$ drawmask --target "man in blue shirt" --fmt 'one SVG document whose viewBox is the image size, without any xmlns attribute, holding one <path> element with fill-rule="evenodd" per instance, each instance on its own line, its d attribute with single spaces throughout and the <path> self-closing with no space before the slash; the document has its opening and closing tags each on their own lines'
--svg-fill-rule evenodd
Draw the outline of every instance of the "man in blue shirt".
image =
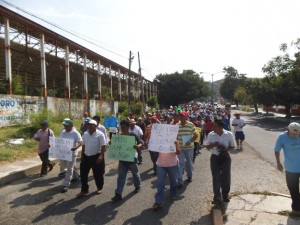
<svg viewBox="0 0 300 225">
<path fill-rule="evenodd" d="M 295 122 L 291 122 L 288 127 L 288 131 L 281 133 L 278 137 L 274 148 L 277 166 L 279 171 L 283 172 L 283 166 L 280 160 L 280 152 L 282 148 L 284 152 L 284 164 L 286 175 L 286 180 L 288 188 L 289 189 L 292 201 L 292 214 L 300 216 L 300 196 L 299 189 L 300 167 L 300 136 L 299 138 L 300 130 L 300 124 Z"/>
</svg>

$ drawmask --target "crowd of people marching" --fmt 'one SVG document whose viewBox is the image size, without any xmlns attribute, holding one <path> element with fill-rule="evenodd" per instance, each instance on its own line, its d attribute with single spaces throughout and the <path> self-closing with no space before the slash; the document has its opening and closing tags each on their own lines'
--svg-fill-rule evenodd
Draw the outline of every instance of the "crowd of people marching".
<svg viewBox="0 0 300 225">
<path fill-rule="evenodd" d="M 61 192 L 63 193 L 67 192 L 71 183 L 81 179 L 81 190 L 76 198 L 81 198 L 89 193 L 88 176 L 90 170 L 92 169 L 94 179 L 97 187 L 96 194 L 101 194 L 104 183 L 105 165 L 105 152 L 109 150 L 109 146 L 111 143 L 112 135 L 117 134 L 134 136 L 136 143 L 133 147 L 136 151 L 135 162 L 119 161 L 118 170 L 117 186 L 112 201 L 115 202 L 122 200 L 122 195 L 128 171 L 131 171 L 134 182 L 134 192 L 139 193 L 141 186 L 141 181 L 139 171 L 139 165 L 143 164 L 143 155 L 151 136 L 151 131 L 152 125 L 156 123 L 174 125 L 178 125 L 179 129 L 176 142 L 175 140 L 176 152 L 164 153 L 157 151 L 149 151 L 153 167 L 153 176 L 157 176 L 157 190 L 153 207 L 155 210 L 161 208 L 164 203 L 165 182 L 167 175 L 170 180 L 170 199 L 176 199 L 178 194 L 178 189 L 182 188 L 185 182 L 193 182 L 193 165 L 197 156 L 201 154 L 200 149 L 205 147 L 212 152 L 211 165 L 213 180 L 214 199 L 213 204 L 217 206 L 221 204 L 221 200 L 229 201 L 230 179 L 230 167 L 231 161 L 228 152 L 236 147 L 234 136 L 230 131 L 232 126 L 242 131 L 242 128 L 245 124 L 242 118 L 239 118 L 239 114 L 235 114 L 235 118 L 230 125 L 230 118 L 231 116 L 229 108 L 219 108 L 212 105 L 196 104 L 191 103 L 187 105 L 175 107 L 150 113 L 148 112 L 139 116 L 131 114 L 122 121 L 116 114 L 116 125 L 113 127 L 105 128 L 101 123 L 99 116 L 89 117 L 89 113 L 85 112 L 79 132 L 73 125 L 73 121 L 67 117 L 62 123 L 64 128 L 60 132 L 59 137 L 73 140 L 72 157 L 72 161 L 59 160 L 60 170 L 59 176 L 64 177 Z M 54 136 L 54 132 L 49 128 L 47 121 L 41 121 L 41 130 L 38 130 L 34 137 L 38 142 L 38 152 L 42 162 L 41 177 L 45 176 L 49 170 L 51 171 L 54 165 L 49 159 L 48 155 L 49 143 L 49 137 Z M 81 153 L 80 174 L 76 168 L 76 159 L 79 153 L 78 148 L 82 147 Z M 242 148 L 242 142 L 245 138 L 242 132 L 239 136 L 239 148 Z M 187 176 L 187 180 L 183 180 L 184 172 Z"/>
<path fill-rule="evenodd" d="M 73 121 L 67 117 L 62 123 L 63 127 L 58 137 L 72 139 L 72 161 L 60 160 L 60 171 L 59 176 L 63 177 L 61 193 L 67 192 L 72 182 L 81 179 L 81 190 L 76 198 L 81 198 L 89 193 L 88 175 L 91 168 L 97 189 L 95 194 L 101 194 L 104 185 L 105 163 L 105 152 L 109 150 L 113 135 L 121 135 L 134 136 L 135 142 L 133 149 L 135 156 L 133 162 L 119 160 L 118 167 L 118 175 L 115 193 L 111 200 L 115 202 L 121 201 L 128 171 L 132 172 L 134 188 L 134 193 L 139 193 L 141 186 L 141 180 L 139 170 L 139 165 L 143 164 L 143 155 L 151 137 L 152 125 L 158 123 L 178 126 L 178 133 L 175 142 L 176 151 L 172 152 L 149 151 L 153 169 L 153 177 L 157 175 L 155 201 L 152 209 L 157 210 L 164 206 L 165 198 L 165 185 L 167 176 L 170 181 L 170 199 L 175 200 L 178 196 L 178 189 L 182 188 L 185 182 L 193 182 L 193 166 L 195 159 L 200 153 L 200 149 L 204 147 L 211 152 L 210 165 L 212 174 L 213 194 L 212 207 L 220 207 L 222 202 L 230 202 L 231 160 L 229 152 L 234 149 L 242 150 L 245 137 L 243 130 L 246 121 L 237 112 L 231 120 L 230 108 L 220 108 L 210 105 L 191 103 L 187 105 L 176 107 L 171 106 L 167 109 L 151 113 L 147 112 L 137 117 L 131 113 L 127 118 L 122 120 L 116 115 L 115 126 L 106 128 L 101 123 L 99 116 L 90 117 L 86 111 L 82 120 L 80 132 L 73 126 Z M 300 157 L 300 123 L 292 122 L 287 128 L 287 130 L 279 135 L 274 148 L 278 171 L 282 171 L 285 167 L 287 185 L 291 193 L 293 214 L 300 215 L 299 175 L 300 171 L 299 161 Z M 42 164 L 40 176 L 43 177 L 54 168 L 54 163 L 49 160 L 49 138 L 54 137 L 54 133 L 48 126 L 48 121 L 41 121 L 41 127 L 33 137 L 38 141 L 38 151 Z M 76 161 L 81 146 L 80 174 L 77 170 Z M 284 149 L 285 162 L 283 167 L 280 160 L 280 152 Z M 188 178 L 183 181 L 184 173 Z"/>
</svg>

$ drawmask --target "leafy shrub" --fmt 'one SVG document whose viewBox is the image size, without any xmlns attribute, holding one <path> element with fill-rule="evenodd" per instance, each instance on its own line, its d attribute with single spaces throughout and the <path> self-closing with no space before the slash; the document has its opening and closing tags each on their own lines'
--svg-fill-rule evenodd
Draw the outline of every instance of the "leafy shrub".
<svg viewBox="0 0 300 225">
<path fill-rule="evenodd" d="M 251 111 L 250 110 L 250 106 L 243 106 L 241 110 L 247 112 Z"/>
</svg>

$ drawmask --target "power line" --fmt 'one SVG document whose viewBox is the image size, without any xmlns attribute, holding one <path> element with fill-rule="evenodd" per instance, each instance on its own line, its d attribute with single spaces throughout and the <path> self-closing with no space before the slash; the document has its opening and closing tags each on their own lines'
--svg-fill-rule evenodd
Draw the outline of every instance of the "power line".
<svg viewBox="0 0 300 225">
<path fill-rule="evenodd" d="M 61 27 L 42 18 L 35 15 L 34 14 L 27 11 L 18 7 L 18 6 L 12 4 L 4 0 L 0 0 L 1 1 L 6 4 L 31 16 L 46 23 L 59 29 L 74 36 L 91 44 L 98 47 L 103 49 L 111 53 L 123 58 L 127 59 L 128 58 L 124 56 L 117 53 L 102 46 L 92 41 L 91 41 L 86 38 L 84 38 L 84 35 L 77 33 L 73 31 L 69 31 L 64 28 Z"/>
</svg>

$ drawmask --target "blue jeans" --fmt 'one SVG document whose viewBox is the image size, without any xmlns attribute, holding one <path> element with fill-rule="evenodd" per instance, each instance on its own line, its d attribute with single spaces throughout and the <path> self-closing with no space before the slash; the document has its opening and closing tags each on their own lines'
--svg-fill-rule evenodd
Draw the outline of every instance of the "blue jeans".
<svg viewBox="0 0 300 225">
<path fill-rule="evenodd" d="M 194 151 L 193 148 L 192 149 L 182 150 L 181 151 L 178 157 L 179 160 L 178 171 L 177 177 L 178 183 L 183 183 L 183 173 L 184 167 L 186 167 L 187 175 L 187 177 L 192 178 L 193 166 L 193 162 L 192 164 Z"/>
<path fill-rule="evenodd" d="M 170 184 L 170 193 L 171 197 L 176 196 L 177 194 L 177 177 L 176 179 L 178 167 L 176 164 L 176 166 L 168 167 L 163 167 L 157 166 L 157 192 L 155 195 L 155 203 L 162 205 L 164 204 L 164 195 L 165 183 L 167 175 L 169 176 Z"/>
<path fill-rule="evenodd" d="M 286 180 L 288 188 L 289 189 L 292 201 L 292 205 L 291 206 L 293 210 L 295 210 L 300 211 L 300 200 L 299 185 L 300 173 L 295 173 L 287 172 L 286 170 Z"/>
<path fill-rule="evenodd" d="M 221 189 L 223 198 L 228 197 L 229 191 L 230 193 L 231 175 L 231 159 L 229 154 L 225 153 L 223 156 L 219 156 L 212 154 L 211 157 L 210 161 L 213 180 L 213 184 L 214 198 L 215 201 L 221 201 Z"/>
<path fill-rule="evenodd" d="M 134 183 L 135 188 L 139 188 L 141 184 L 140 173 L 139 175 L 138 167 L 136 162 L 129 162 L 119 161 L 118 170 L 117 187 L 115 191 L 116 194 L 122 194 L 126 180 L 128 170 L 131 171 L 133 177 Z"/>
</svg>

